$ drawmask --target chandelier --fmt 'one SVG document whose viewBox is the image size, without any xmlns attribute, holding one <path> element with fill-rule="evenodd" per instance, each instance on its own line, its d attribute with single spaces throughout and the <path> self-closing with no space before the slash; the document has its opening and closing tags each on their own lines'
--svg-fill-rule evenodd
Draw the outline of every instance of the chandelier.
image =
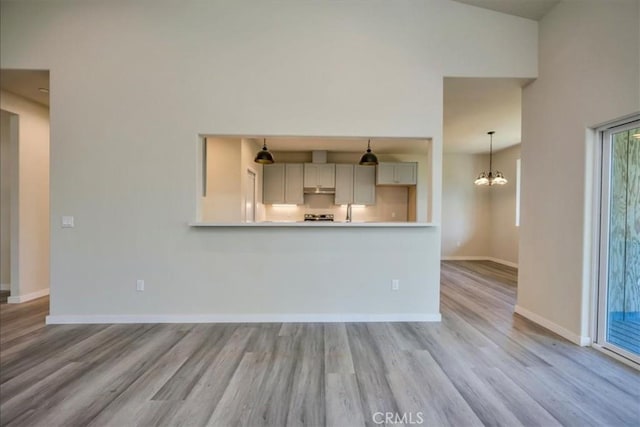
<svg viewBox="0 0 640 427">
<path fill-rule="evenodd" d="M 487 135 L 490 135 L 490 148 L 489 169 L 488 174 L 484 171 L 480 173 L 473 183 L 476 185 L 490 185 L 488 186 L 497 185 L 505 185 L 508 181 L 500 171 L 496 171 L 495 175 L 493 174 L 492 167 L 492 141 L 495 131 L 489 131 Z"/>
</svg>

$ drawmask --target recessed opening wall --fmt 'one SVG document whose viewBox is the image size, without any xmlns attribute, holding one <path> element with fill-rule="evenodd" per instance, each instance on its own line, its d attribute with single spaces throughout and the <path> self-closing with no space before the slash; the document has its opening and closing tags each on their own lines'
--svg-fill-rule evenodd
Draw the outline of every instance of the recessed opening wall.
<svg viewBox="0 0 640 427">
<path fill-rule="evenodd" d="M 104 315 L 109 322 L 136 316 L 174 316 L 204 314 L 319 314 L 325 316 L 353 313 L 372 316 L 414 313 L 434 318 L 439 311 L 440 232 L 438 228 L 361 230 L 349 229 L 314 231 L 286 229 L 197 229 L 187 225 L 196 215 L 195 183 L 198 135 L 362 135 L 398 137 L 432 136 L 432 220 L 437 225 L 440 220 L 443 75 L 536 77 L 537 71 L 537 23 L 449 1 L 351 2 L 260 2 L 162 2 L 142 0 L 134 2 L 3 2 L 0 17 L 0 58 L 3 66 L 19 68 L 45 67 L 51 70 L 52 151 L 51 162 L 51 216 L 75 215 L 75 229 L 51 228 L 51 314 L 56 321 L 88 321 Z M 376 265 L 376 276 L 363 278 L 359 272 L 368 265 Z M 390 293 L 390 282 L 399 278 L 400 292 Z M 137 279 L 145 279 L 145 292 L 135 292 Z"/>
</svg>

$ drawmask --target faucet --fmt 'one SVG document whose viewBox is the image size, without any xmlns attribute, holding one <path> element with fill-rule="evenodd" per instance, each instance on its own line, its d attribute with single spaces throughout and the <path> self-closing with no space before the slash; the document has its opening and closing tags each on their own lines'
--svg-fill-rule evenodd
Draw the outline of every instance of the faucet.
<svg viewBox="0 0 640 427">
<path fill-rule="evenodd" d="M 346 215 L 346 222 L 349 223 L 352 221 L 352 205 L 350 202 L 347 206 Z"/>
</svg>

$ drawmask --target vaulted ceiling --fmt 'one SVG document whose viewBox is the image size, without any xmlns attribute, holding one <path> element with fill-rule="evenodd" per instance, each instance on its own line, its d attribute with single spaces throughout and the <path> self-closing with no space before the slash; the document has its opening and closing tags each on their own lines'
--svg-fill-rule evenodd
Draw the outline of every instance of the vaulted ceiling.
<svg viewBox="0 0 640 427">
<path fill-rule="evenodd" d="M 534 20 L 539 20 L 555 6 L 561 0 L 453 0 L 470 5 L 492 10 L 504 13 Z"/>
</svg>

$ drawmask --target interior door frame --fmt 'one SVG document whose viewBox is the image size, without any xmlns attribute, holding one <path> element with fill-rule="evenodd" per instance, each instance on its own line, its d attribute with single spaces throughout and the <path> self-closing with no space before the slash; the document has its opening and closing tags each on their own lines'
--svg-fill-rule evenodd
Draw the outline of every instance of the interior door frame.
<svg viewBox="0 0 640 427">
<path fill-rule="evenodd" d="M 9 297 L 8 302 L 21 302 L 14 299 L 21 295 L 20 288 L 21 284 L 20 277 L 20 253 L 19 249 L 20 245 L 19 221 L 20 209 L 20 185 L 19 162 L 20 141 L 19 128 L 21 119 L 20 114 L 9 109 L 2 108 L 1 111 L 8 115 L 9 124 L 8 128 L 9 138 L 7 152 L 4 154 L 8 155 L 10 192 L 9 201 L 9 237 L 9 282 L 4 284 L 9 286 Z M 31 260 L 27 254 L 27 260 Z"/>
<path fill-rule="evenodd" d="M 596 286 L 594 306 L 594 327 L 593 334 L 595 338 L 594 344 L 640 365 L 640 357 L 626 350 L 607 341 L 606 334 L 608 328 L 607 301 L 608 268 L 610 203 L 611 181 L 611 162 L 612 148 L 611 137 L 615 134 L 638 127 L 639 113 L 624 119 L 613 122 L 597 129 L 598 148 L 595 162 L 600 170 L 595 187 L 599 194 L 594 204 L 597 210 L 597 217 L 593 224 L 597 224 L 595 248 L 597 252 L 595 259 L 597 271 L 596 278 Z"/>
<path fill-rule="evenodd" d="M 252 168 L 248 167 L 246 170 L 247 178 L 249 174 L 253 175 L 253 180 L 254 184 L 253 189 L 253 201 L 252 205 L 253 215 L 253 222 L 257 222 L 257 209 L 256 205 L 258 200 L 258 175 L 257 171 Z M 247 218 L 248 217 L 247 212 L 247 184 L 248 180 L 245 181 L 244 202 L 244 221 L 248 223 Z"/>
</svg>

